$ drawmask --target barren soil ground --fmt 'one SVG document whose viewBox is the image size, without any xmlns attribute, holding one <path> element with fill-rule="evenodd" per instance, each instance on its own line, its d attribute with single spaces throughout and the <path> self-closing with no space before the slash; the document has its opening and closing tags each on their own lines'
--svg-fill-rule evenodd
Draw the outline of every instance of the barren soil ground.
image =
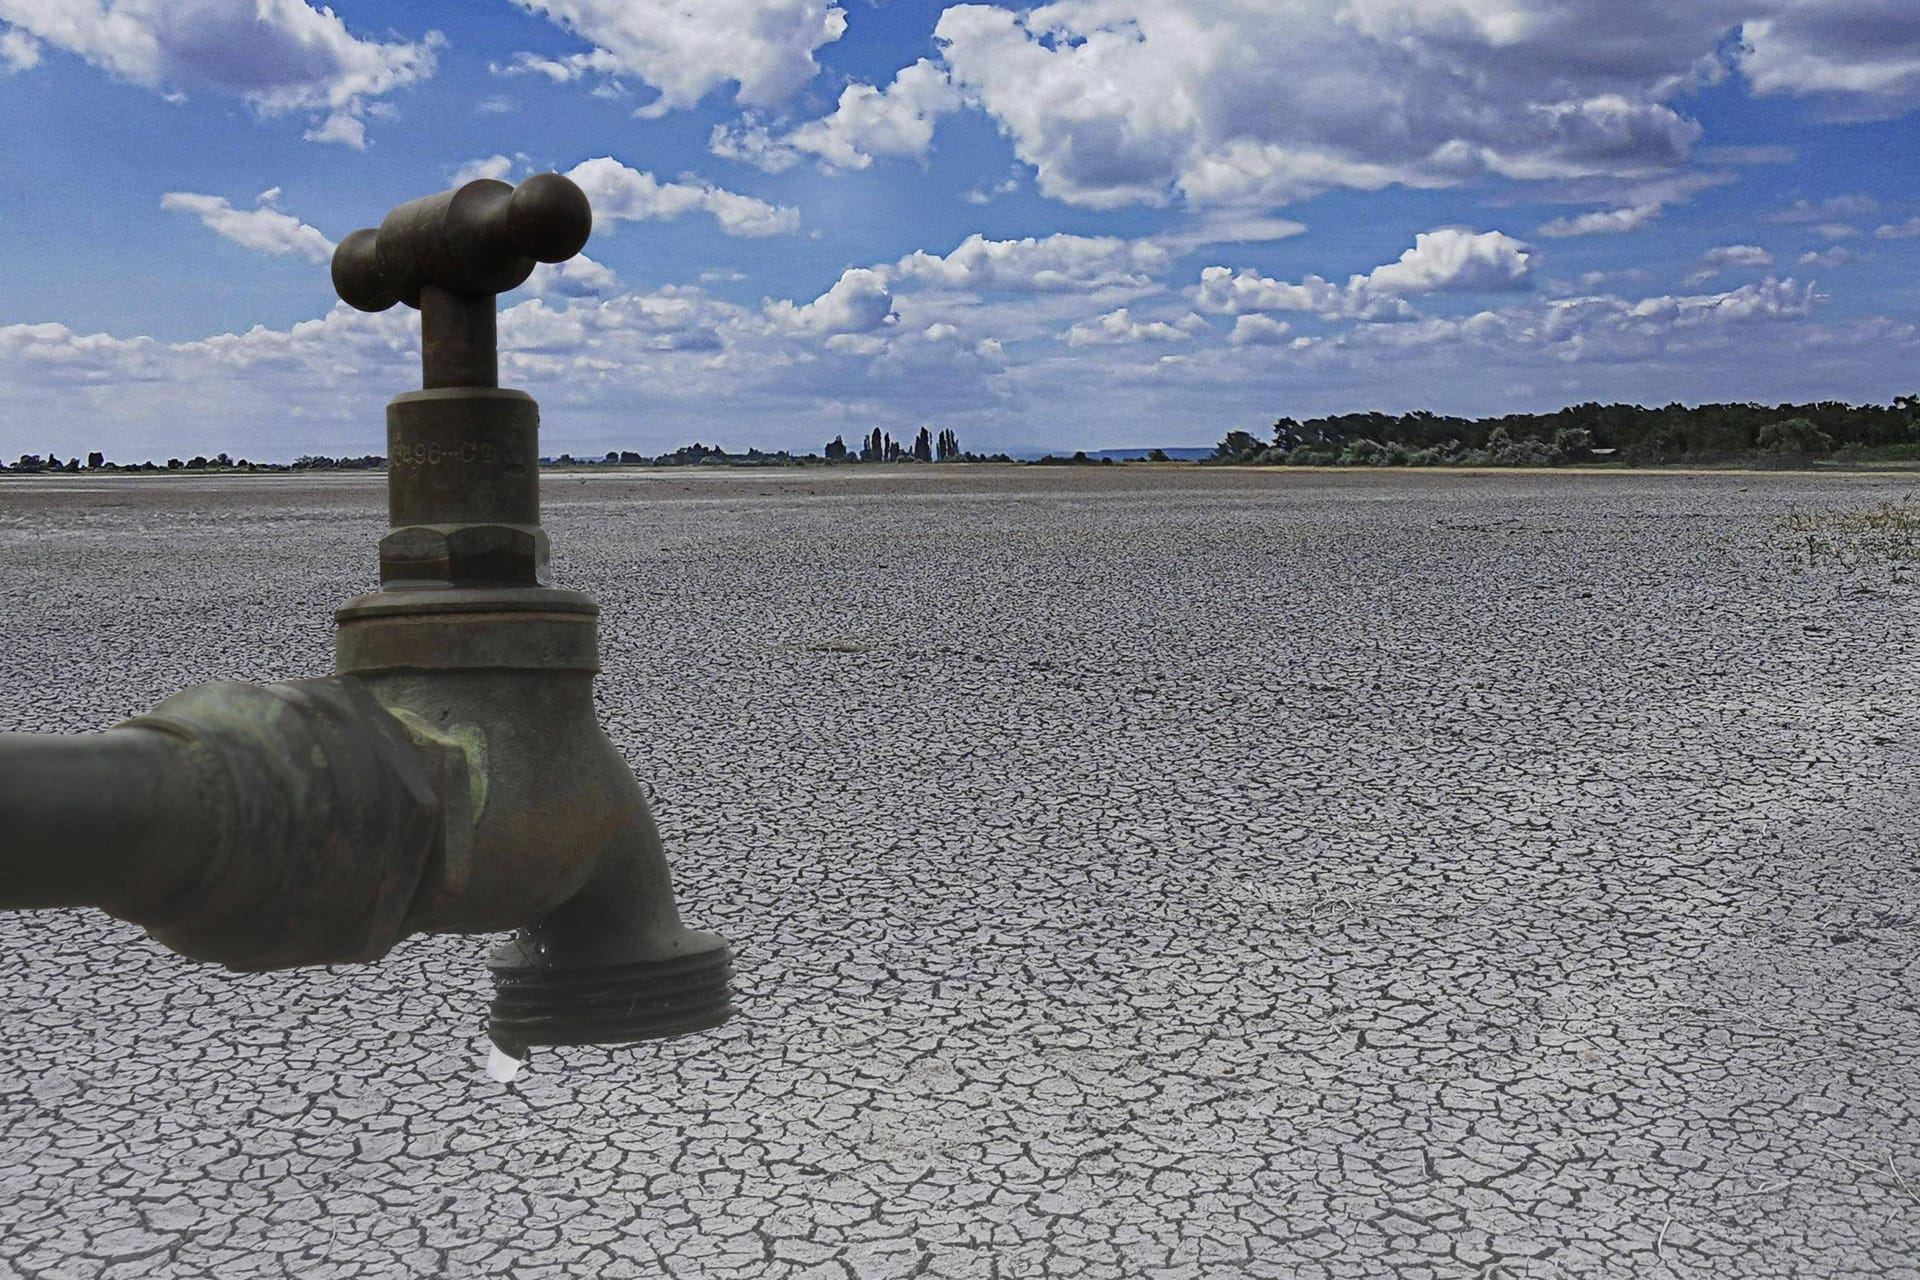
<svg viewBox="0 0 1920 1280">
<path fill-rule="evenodd" d="M 543 1051 L 511 1090 L 479 1074 L 489 938 L 414 939 L 379 966 L 239 977 L 192 966 L 97 912 L 0 917 L 0 1276 L 1351 1277 L 1920 1277 L 1920 602 L 1903 530 L 1859 515 L 1920 491 L 1913 477 L 1452 475 L 935 469 L 554 475 L 545 482 L 558 579 L 604 604 L 603 716 L 655 794 L 687 918 L 736 942 L 740 1017 L 717 1033 L 635 1048 Z M 332 605 L 372 585 L 379 477 L 10 479 L 0 482 L 0 730 L 82 732 L 133 714 L 190 682 L 325 673 Z"/>
</svg>

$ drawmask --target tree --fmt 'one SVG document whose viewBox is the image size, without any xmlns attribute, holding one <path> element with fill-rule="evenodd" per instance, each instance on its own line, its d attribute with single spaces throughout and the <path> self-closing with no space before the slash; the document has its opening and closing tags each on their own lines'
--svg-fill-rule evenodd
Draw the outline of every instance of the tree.
<svg viewBox="0 0 1920 1280">
<path fill-rule="evenodd" d="M 106 465 L 103 453 L 96 451 L 88 454 L 86 466 L 91 470 L 101 469 Z"/>
<path fill-rule="evenodd" d="M 933 448 L 931 435 L 926 427 L 922 425 L 917 434 L 912 449 L 913 456 L 917 461 L 926 462 L 933 462 Z"/>
<path fill-rule="evenodd" d="M 1249 461 L 1264 450 L 1264 444 L 1250 433 L 1243 430 L 1233 430 L 1217 445 L 1214 454 L 1207 460 L 1217 462 L 1240 462 Z"/>
<path fill-rule="evenodd" d="M 848 457 L 848 448 L 843 439 L 840 435 L 836 435 L 833 440 L 827 443 L 824 449 L 824 456 L 828 462 L 843 461 Z"/>
<path fill-rule="evenodd" d="M 1759 429 L 1755 441 L 1757 447 L 1776 456 L 1822 456 L 1833 450 L 1833 439 L 1806 417 L 1794 417 L 1785 420 L 1769 423 Z"/>
<path fill-rule="evenodd" d="M 1376 466 L 1387 465 L 1389 461 L 1387 450 L 1376 441 L 1365 437 L 1356 437 L 1348 442 L 1338 459 L 1338 466 Z"/>
</svg>

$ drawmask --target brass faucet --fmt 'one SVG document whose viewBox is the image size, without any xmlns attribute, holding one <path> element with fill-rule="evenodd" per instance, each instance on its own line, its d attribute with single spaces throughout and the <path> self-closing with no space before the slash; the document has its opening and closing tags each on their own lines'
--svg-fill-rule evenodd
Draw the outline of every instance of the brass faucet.
<svg viewBox="0 0 1920 1280">
<path fill-rule="evenodd" d="M 681 925 L 662 845 L 640 786 L 596 720 L 590 683 L 598 669 L 597 606 L 588 595 L 548 586 L 548 541 L 539 521 L 537 405 L 527 394 L 498 387 L 495 294 L 520 286 L 539 262 L 561 263 L 584 247 L 593 221 L 586 196 L 565 176 L 542 173 L 515 187 L 487 178 L 397 207 L 377 228 L 353 232 L 338 245 L 331 269 L 340 298 L 364 311 L 405 303 L 422 312 L 423 386 L 388 405 L 389 531 L 379 545 L 381 588 L 336 610 L 336 675 L 263 686 L 221 682 L 192 687 L 128 722 L 89 736 L 0 733 L 0 910 L 94 905 L 140 925 L 176 952 L 243 971 L 376 960 L 412 933 L 517 933 L 492 953 L 491 1041 L 517 1059 L 539 1044 L 620 1043 L 713 1027 L 730 1016 L 730 950 L 722 938 Z"/>
</svg>

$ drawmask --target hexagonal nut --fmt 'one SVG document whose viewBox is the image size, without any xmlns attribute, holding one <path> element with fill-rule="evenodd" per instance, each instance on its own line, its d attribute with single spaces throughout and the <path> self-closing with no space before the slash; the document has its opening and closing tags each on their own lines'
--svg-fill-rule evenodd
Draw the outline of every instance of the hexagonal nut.
<svg viewBox="0 0 1920 1280">
<path fill-rule="evenodd" d="M 532 586 L 545 584 L 550 551 L 547 536 L 538 526 L 494 524 L 412 525 L 391 530 L 379 544 L 382 582 L 425 581 L 461 586 L 496 585 Z"/>
</svg>

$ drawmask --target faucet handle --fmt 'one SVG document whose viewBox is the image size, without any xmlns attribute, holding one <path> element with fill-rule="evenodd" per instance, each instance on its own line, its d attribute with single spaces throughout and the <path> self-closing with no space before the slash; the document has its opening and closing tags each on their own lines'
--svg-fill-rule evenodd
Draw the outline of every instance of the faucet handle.
<svg viewBox="0 0 1920 1280">
<path fill-rule="evenodd" d="M 593 216 L 586 195 L 573 181 L 556 172 L 532 176 L 516 187 L 494 179 L 478 179 L 460 187 L 402 204 L 389 213 L 378 228 L 353 231 L 339 243 L 332 260 L 332 278 L 339 297 L 357 310 L 384 311 L 399 302 L 419 309 L 423 287 L 435 286 L 466 297 L 486 297 L 516 288 L 530 276 L 536 262 L 558 263 L 578 254 L 590 236 Z"/>
</svg>

